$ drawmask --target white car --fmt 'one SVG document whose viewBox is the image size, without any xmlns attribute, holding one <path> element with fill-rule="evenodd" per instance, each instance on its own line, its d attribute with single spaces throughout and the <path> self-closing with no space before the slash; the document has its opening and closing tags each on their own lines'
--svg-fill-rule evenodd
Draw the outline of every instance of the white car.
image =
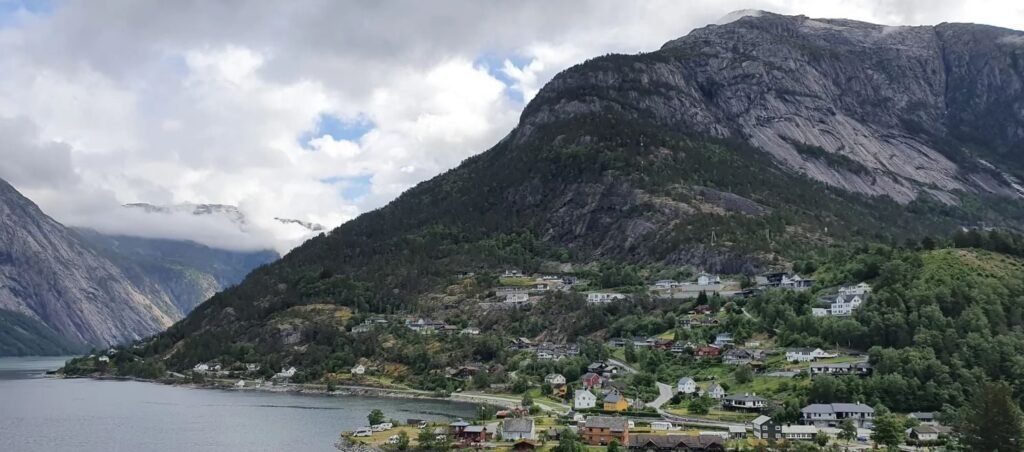
<svg viewBox="0 0 1024 452">
<path fill-rule="evenodd" d="M 358 429 L 353 433 L 353 436 L 358 437 L 367 437 L 372 436 L 373 430 L 369 427 L 362 427 Z"/>
<path fill-rule="evenodd" d="M 389 422 L 386 422 L 379 424 L 384 430 L 385 431 L 389 430 L 393 428 L 393 423 Z"/>
<path fill-rule="evenodd" d="M 370 427 L 373 432 L 381 432 L 385 431 L 383 424 L 377 424 Z"/>
</svg>

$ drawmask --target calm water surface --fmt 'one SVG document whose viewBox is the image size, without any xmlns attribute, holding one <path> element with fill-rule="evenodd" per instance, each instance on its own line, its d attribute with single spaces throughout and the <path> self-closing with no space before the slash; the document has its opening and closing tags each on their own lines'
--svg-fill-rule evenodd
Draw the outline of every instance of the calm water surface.
<svg viewBox="0 0 1024 452">
<path fill-rule="evenodd" d="M 339 433 L 365 425 L 367 413 L 374 408 L 382 409 L 387 417 L 402 420 L 410 418 L 437 420 L 455 417 L 473 417 L 473 405 L 441 401 L 342 397 L 183 388 L 150 383 L 44 378 L 42 372 L 62 366 L 63 358 L 0 358 L 0 452 L 55 451 L 128 451 L 330 451 Z"/>
</svg>

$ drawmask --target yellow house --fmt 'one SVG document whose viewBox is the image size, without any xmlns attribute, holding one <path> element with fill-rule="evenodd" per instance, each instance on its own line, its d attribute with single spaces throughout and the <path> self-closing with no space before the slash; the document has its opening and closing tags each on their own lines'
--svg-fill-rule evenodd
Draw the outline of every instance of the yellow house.
<svg viewBox="0 0 1024 452">
<path fill-rule="evenodd" d="M 627 410 L 629 406 L 628 400 L 617 392 L 611 392 L 603 399 L 603 410 L 608 411 L 619 412 Z"/>
</svg>

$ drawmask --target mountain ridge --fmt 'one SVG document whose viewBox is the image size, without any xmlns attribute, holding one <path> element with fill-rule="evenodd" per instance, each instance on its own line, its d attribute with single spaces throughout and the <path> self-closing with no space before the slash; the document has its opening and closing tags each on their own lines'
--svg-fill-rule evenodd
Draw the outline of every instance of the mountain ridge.
<svg viewBox="0 0 1024 452">
<path fill-rule="evenodd" d="M 845 57 L 864 51 L 849 38 L 829 53 L 818 52 L 830 33 L 848 32 L 806 23 L 805 18 L 764 14 L 694 31 L 690 40 L 650 54 L 602 56 L 560 72 L 525 108 L 517 128 L 490 149 L 403 193 L 396 199 L 298 247 L 277 262 L 254 271 L 239 285 L 219 293 L 183 320 L 146 343 L 146 353 L 164 360 L 169 368 L 183 369 L 241 348 L 263 350 L 276 360 L 312 363 L 331 352 L 330 338 L 347 334 L 334 312 L 430 314 L 451 303 L 457 309 L 477 300 L 438 301 L 457 273 L 493 274 L 512 267 L 529 273 L 553 266 L 629 273 L 641 268 L 691 267 L 707 272 L 748 275 L 770 269 L 785 269 L 802 257 L 844 242 L 900 242 L 928 235 L 948 235 L 961 227 L 982 223 L 1019 229 L 1024 209 L 1012 185 L 985 171 L 970 152 L 985 156 L 1012 178 L 1021 160 L 996 151 L 1005 143 L 1021 143 L 1017 129 L 1024 117 L 1007 117 L 1003 138 L 993 133 L 990 148 L 921 148 L 933 140 L 928 128 L 916 129 L 904 124 L 918 113 L 892 89 L 893 80 L 867 70 L 894 57 L 882 52 L 846 77 Z M 815 96 L 816 89 L 826 87 L 882 92 L 890 100 L 873 104 L 855 96 Z M 848 153 L 815 138 L 833 133 L 841 126 L 858 132 L 848 139 L 863 152 Z M 906 152 L 900 165 L 881 166 L 877 152 Z M 799 163 L 825 170 L 838 177 L 821 178 L 800 169 Z M 1005 67 L 1017 66 L 1015 49 L 996 62 Z M 966 90 L 970 72 L 983 70 L 967 64 L 959 68 Z M 916 176 L 916 163 L 937 179 Z M 974 119 L 953 118 L 949 124 L 973 124 Z M 905 75 L 913 79 L 922 72 L 911 67 Z M 986 104 L 969 110 L 984 117 Z M 981 44 L 964 42 L 967 54 Z M 1024 105 L 1024 96 L 1012 95 L 1009 100 Z M 919 96 L 933 93 L 921 82 Z M 1020 77 L 1005 79 L 1013 90 Z M 778 149 L 764 149 L 765 142 L 780 144 Z M 789 66 L 774 60 L 790 55 Z M 762 84 L 768 75 L 782 82 Z M 971 180 L 970 190 L 955 188 Z M 777 122 L 798 126 L 772 128 Z M 946 133 L 947 124 L 931 125 Z M 883 122 L 895 130 L 878 130 Z M 836 183 L 856 179 L 858 185 Z"/>
</svg>

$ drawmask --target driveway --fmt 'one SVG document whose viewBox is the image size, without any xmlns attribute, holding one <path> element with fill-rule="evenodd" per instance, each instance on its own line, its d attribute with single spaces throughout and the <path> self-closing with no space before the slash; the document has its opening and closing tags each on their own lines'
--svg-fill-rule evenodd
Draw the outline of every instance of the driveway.
<svg viewBox="0 0 1024 452">
<path fill-rule="evenodd" d="M 672 386 L 661 382 L 657 382 L 656 384 L 659 391 L 659 396 L 654 400 L 646 404 L 648 405 L 646 406 L 658 409 L 672 398 L 673 394 L 672 390 Z"/>
</svg>

